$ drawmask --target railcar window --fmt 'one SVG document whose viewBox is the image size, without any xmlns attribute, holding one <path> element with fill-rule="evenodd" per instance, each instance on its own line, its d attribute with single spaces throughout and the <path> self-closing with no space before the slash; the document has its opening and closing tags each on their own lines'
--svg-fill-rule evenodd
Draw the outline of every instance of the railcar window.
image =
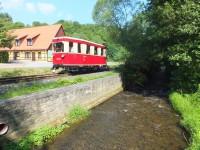
<svg viewBox="0 0 200 150">
<path fill-rule="evenodd" d="M 97 55 L 97 47 L 95 47 L 94 51 L 94 55 Z"/>
<path fill-rule="evenodd" d="M 90 45 L 87 45 L 87 47 L 86 54 L 90 54 Z"/>
<path fill-rule="evenodd" d="M 69 42 L 69 52 L 71 52 L 73 47 L 73 42 Z"/>
<path fill-rule="evenodd" d="M 78 53 L 81 53 L 81 45 L 82 44 L 78 43 Z"/>
<path fill-rule="evenodd" d="M 101 48 L 101 56 L 103 56 L 103 48 Z"/>
</svg>

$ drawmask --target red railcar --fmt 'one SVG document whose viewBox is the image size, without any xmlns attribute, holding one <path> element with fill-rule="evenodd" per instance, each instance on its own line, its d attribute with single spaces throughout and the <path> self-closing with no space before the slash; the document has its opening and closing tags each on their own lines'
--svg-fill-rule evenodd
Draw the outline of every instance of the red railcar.
<svg viewBox="0 0 200 150">
<path fill-rule="evenodd" d="M 104 45 L 81 39 L 69 37 L 57 37 L 52 40 L 53 49 L 53 68 L 57 68 L 62 67 L 70 71 L 74 71 L 78 70 L 82 68 L 99 69 L 103 69 L 107 68 L 106 52 L 106 48 Z"/>
</svg>

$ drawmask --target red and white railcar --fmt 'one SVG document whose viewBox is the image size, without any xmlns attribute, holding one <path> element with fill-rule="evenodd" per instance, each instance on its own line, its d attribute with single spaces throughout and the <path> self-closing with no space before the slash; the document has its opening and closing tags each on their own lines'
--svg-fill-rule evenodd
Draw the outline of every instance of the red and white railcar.
<svg viewBox="0 0 200 150">
<path fill-rule="evenodd" d="M 52 42 L 53 48 L 53 68 L 57 68 L 62 67 L 66 69 L 71 71 L 76 70 L 78 70 L 82 68 L 91 68 L 98 69 L 107 68 L 106 52 L 106 48 L 104 45 L 85 40 L 76 38 L 69 37 L 65 36 L 67 37 L 58 37 L 54 38 Z"/>
</svg>

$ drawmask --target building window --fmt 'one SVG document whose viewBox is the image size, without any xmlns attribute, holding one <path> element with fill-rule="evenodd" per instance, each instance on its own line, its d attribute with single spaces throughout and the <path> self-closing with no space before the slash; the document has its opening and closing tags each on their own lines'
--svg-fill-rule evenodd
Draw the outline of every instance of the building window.
<svg viewBox="0 0 200 150">
<path fill-rule="evenodd" d="M 78 43 L 78 53 L 81 53 L 81 45 L 82 44 Z"/>
<path fill-rule="evenodd" d="M 97 47 L 95 47 L 94 51 L 94 55 L 97 55 Z"/>
<path fill-rule="evenodd" d="M 18 39 L 15 40 L 15 45 L 18 46 L 20 45 L 20 40 Z"/>
<path fill-rule="evenodd" d="M 71 52 L 73 47 L 73 42 L 69 42 L 69 52 Z"/>
<path fill-rule="evenodd" d="M 41 52 L 38 52 L 38 59 L 39 59 L 43 58 L 41 56 Z"/>
<path fill-rule="evenodd" d="M 32 46 L 32 39 L 27 39 L 27 46 Z"/>
<path fill-rule="evenodd" d="M 86 54 L 90 54 L 90 45 L 87 45 Z"/>
<path fill-rule="evenodd" d="M 25 52 L 25 59 L 30 59 L 31 57 L 31 53 L 29 52 Z"/>
</svg>

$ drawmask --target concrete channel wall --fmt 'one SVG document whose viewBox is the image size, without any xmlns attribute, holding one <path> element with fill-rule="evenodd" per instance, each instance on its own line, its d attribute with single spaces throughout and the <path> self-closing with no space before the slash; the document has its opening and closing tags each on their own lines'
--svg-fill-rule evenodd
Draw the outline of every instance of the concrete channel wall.
<svg viewBox="0 0 200 150">
<path fill-rule="evenodd" d="M 88 108 L 92 108 L 103 102 L 114 95 L 122 91 L 122 84 L 121 79 L 119 75 L 113 75 L 115 76 L 110 76 L 78 84 L 60 88 L 50 90 L 36 93 L 24 96 L 13 98 L 8 100 L 0 101 L 0 122 L 4 122 L 10 125 L 10 129 L 7 135 L 8 138 L 17 139 L 27 134 L 27 133 L 45 125 L 54 125 L 63 123 L 63 120 L 69 111 L 71 107 L 78 104 Z"/>
</svg>

